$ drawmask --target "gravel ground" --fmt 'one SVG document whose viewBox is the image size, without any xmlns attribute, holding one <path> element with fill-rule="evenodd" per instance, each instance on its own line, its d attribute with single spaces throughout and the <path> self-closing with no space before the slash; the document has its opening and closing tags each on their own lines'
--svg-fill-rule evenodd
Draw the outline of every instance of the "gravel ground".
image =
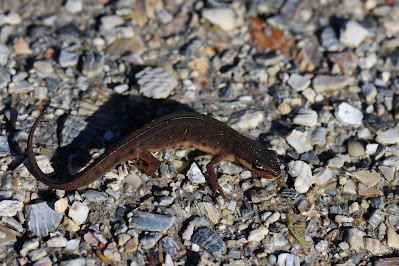
<svg viewBox="0 0 399 266">
<path fill-rule="evenodd" d="M 5 265 L 286 265 L 399 265 L 399 175 L 399 93 L 399 2 L 391 0 L 269 0 L 228 1 L 160 0 L 53 0 L 0 0 L 0 261 Z M 38 181 L 29 173 L 26 149 L 29 130 L 44 108 L 48 112 L 36 131 L 34 145 L 39 165 L 44 172 L 56 172 L 59 178 L 74 174 L 124 136 L 155 118 L 174 112 L 193 111 L 212 116 L 274 151 L 278 156 L 282 174 L 274 180 L 260 179 L 238 164 L 226 162 L 218 166 L 219 182 L 229 200 L 216 195 L 205 181 L 206 167 L 212 156 L 190 149 L 178 149 L 156 152 L 161 165 L 153 178 L 139 171 L 131 161 L 122 163 L 90 185 L 75 191 L 54 190 Z"/>
</svg>

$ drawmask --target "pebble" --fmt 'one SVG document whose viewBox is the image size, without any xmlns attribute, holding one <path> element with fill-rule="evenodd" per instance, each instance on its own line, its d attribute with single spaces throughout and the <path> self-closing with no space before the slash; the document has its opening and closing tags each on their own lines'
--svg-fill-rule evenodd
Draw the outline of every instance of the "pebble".
<svg viewBox="0 0 399 266">
<path fill-rule="evenodd" d="M 98 54 L 90 53 L 88 53 L 82 56 L 82 74 L 87 77 L 86 78 L 90 79 L 94 77 L 103 73 L 104 59 L 104 57 Z"/>
<path fill-rule="evenodd" d="M 57 212 L 61 213 L 65 212 L 65 211 L 68 207 L 69 206 L 68 201 L 64 198 L 62 198 L 58 200 L 54 203 L 54 207 Z"/>
<path fill-rule="evenodd" d="M 83 237 L 86 243 L 93 246 L 98 246 L 99 242 L 99 240 L 94 236 L 93 232 L 87 232 Z"/>
<path fill-rule="evenodd" d="M 26 81 L 18 81 L 16 82 L 11 82 L 8 86 L 8 92 L 11 94 L 20 94 L 27 93 L 34 90 L 33 86 L 28 82 Z"/>
<path fill-rule="evenodd" d="M 248 241 L 250 242 L 255 241 L 259 242 L 263 240 L 266 236 L 267 234 L 268 236 L 269 230 L 264 226 L 262 225 L 255 229 L 249 232 Z"/>
<path fill-rule="evenodd" d="M 363 121 L 366 126 L 373 132 L 377 134 L 382 134 L 387 128 L 387 124 L 383 119 L 376 115 L 372 114 L 366 114 L 364 117 Z"/>
<path fill-rule="evenodd" d="M 21 55 L 28 55 L 32 53 L 32 51 L 29 46 L 29 45 L 23 38 L 19 38 L 13 45 L 14 50 L 16 54 Z"/>
<path fill-rule="evenodd" d="M 73 221 L 79 225 L 85 223 L 89 213 L 89 209 L 85 204 L 81 202 L 75 201 L 69 209 L 68 215 Z"/>
<path fill-rule="evenodd" d="M 332 170 L 328 167 L 321 167 L 317 169 L 316 169 L 313 174 L 313 178 L 316 184 L 320 185 L 324 185 L 325 184 L 332 178 L 333 174 Z"/>
<path fill-rule="evenodd" d="M 4 44 L 0 43 L 0 67 L 3 66 L 5 66 L 7 64 L 9 55 L 9 51 L 8 47 Z"/>
<path fill-rule="evenodd" d="M 264 112 L 260 111 L 247 110 L 239 113 L 234 114 L 231 118 L 230 124 L 231 123 L 232 128 L 239 131 L 256 128 L 263 120 L 264 122 Z"/>
<path fill-rule="evenodd" d="M 69 240 L 66 244 L 65 249 L 66 252 L 75 252 L 79 250 L 80 242 L 80 240 L 78 239 L 73 239 Z"/>
<path fill-rule="evenodd" d="M 175 88 L 179 85 L 175 77 L 167 72 L 161 68 L 157 67 L 158 68 L 153 68 L 147 67 L 135 75 L 138 84 L 140 88 L 140 93 L 147 97 L 155 99 L 164 99 L 168 97 L 173 90 Z"/>
<path fill-rule="evenodd" d="M 344 49 L 344 45 L 340 43 L 333 28 L 329 26 L 323 29 L 320 36 L 322 45 L 324 47 L 330 52 L 334 52 L 343 50 Z"/>
<path fill-rule="evenodd" d="M 172 226 L 175 221 L 175 217 L 171 216 L 155 214 L 150 213 L 141 211 L 135 211 L 129 221 L 134 224 L 134 228 L 138 230 L 149 231 L 153 231 L 165 233 L 169 228 L 171 226 Z"/>
<path fill-rule="evenodd" d="M 45 249 L 41 248 L 40 249 L 36 249 L 29 252 L 28 255 L 29 259 L 32 261 L 37 261 L 41 259 L 47 255 L 47 251 L 46 253 Z"/>
<path fill-rule="evenodd" d="M 302 91 L 309 87 L 311 80 L 301 75 L 295 73 L 293 74 L 292 74 L 287 82 L 287 83 L 290 87 L 296 91 Z"/>
<path fill-rule="evenodd" d="M 350 228 L 348 231 L 348 239 L 347 241 L 350 247 L 350 249 L 356 251 L 354 252 L 358 252 L 365 249 L 364 243 L 364 239 L 363 239 L 366 234 L 362 231 L 356 228 Z"/>
<path fill-rule="evenodd" d="M 358 59 L 356 55 L 356 54 L 351 51 L 345 51 L 347 52 L 334 53 L 328 54 L 328 58 L 335 64 L 337 64 L 342 73 L 342 74 L 351 75 L 355 71 L 358 66 Z"/>
<path fill-rule="evenodd" d="M 83 258 L 77 258 L 75 259 L 65 260 L 60 263 L 60 266 L 84 266 L 90 264 Z"/>
<path fill-rule="evenodd" d="M 340 42 L 346 46 L 349 47 L 353 47 L 355 48 L 360 46 L 360 45 L 368 36 L 369 35 L 367 30 L 354 20 L 349 20 L 351 21 L 346 22 L 344 26 L 340 30 Z"/>
<path fill-rule="evenodd" d="M 64 5 L 66 10 L 71 13 L 73 14 L 81 12 L 83 8 L 83 2 L 80 0 L 67 0 Z"/>
<path fill-rule="evenodd" d="M 202 16 L 211 23 L 216 25 L 225 31 L 229 31 L 233 30 L 236 26 L 238 19 L 237 21 L 237 16 L 232 8 L 204 8 L 202 11 Z"/>
<path fill-rule="evenodd" d="M 140 55 L 144 53 L 147 49 L 147 47 L 139 36 L 132 36 L 134 37 L 119 39 L 115 41 L 108 47 L 107 51 L 110 55 L 117 56 L 122 56 L 132 54 Z"/>
<path fill-rule="evenodd" d="M 111 242 L 103 252 L 104 256 L 108 259 L 114 262 L 120 262 L 121 260 L 121 255 L 117 248 L 116 242 Z"/>
<path fill-rule="evenodd" d="M 173 257 L 177 256 L 179 254 L 180 250 L 179 246 L 178 245 L 175 241 L 174 239 L 169 236 L 166 236 L 162 238 L 161 242 L 163 251 Z"/>
<path fill-rule="evenodd" d="M 206 183 L 206 181 L 205 177 L 202 172 L 199 168 L 196 163 L 192 163 L 189 170 L 187 172 L 187 177 L 193 185 L 194 184 L 201 184 Z"/>
<path fill-rule="evenodd" d="M 126 84 L 122 84 L 114 87 L 114 91 L 118 93 L 118 94 L 122 94 L 127 91 L 129 90 L 129 86 Z"/>
<path fill-rule="evenodd" d="M 322 92 L 338 90 L 342 89 L 353 84 L 355 80 L 351 77 L 345 76 L 335 76 L 325 75 L 319 74 L 314 77 L 312 81 L 312 85 L 314 90 L 318 93 L 322 93 Z"/>
<path fill-rule="evenodd" d="M 361 111 L 345 102 L 342 102 L 337 106 L 335 114 L 336 118 L 344 125 L 347 126 L 351 126 L 358 127 L 362 125 L 363 115 Z"/>
<path fill-rule="evenodd" d="M 130 240 L 128 240 L 124 247 L 124 251 L 125 253 L 129 253 L 136 252 L 138 249 L 139 244 L 139 240 L 137 236 L 133 236 Z"/>
<path fill-rule="evenodd" d="M 132 186 L 133 189 L 137 189 L 141 187 L 143 183 L 143 181 L 139 175 L 135 173 L 132 173 L 130 174 L 124 178 L 124 181 L 131 186 Z"/>
<path fill-rule="evenodd" d="M 25 242 L 24 243 L 21 250 L 19 252 L 22 257 L 26 257 L 27 255 L 30 251 L 35 249 L 39 247 L 39 243 L 38 239 L 34 238 L 29 240 L 28 240 Z"/>
<path fill-rule="evenodd" d="M 390 253 L 390 250 L 378 240 L 376 239 L 370 238 L 366 237 L 368 238 L 365 238 L 365 246 L 367 251 L 368 251 L 375 256 L 379 256 Z"/>
<path fill-rule="evenodd" d="M 148 250 L 154 247 L 157 243 L 162 237 L 162 234 L 158 232 L 152 232 L 140 238 L 140 247 L 145 250 Z"/>
<path fill-rule="evenodd" d="M 3 217 L 3 216 L 8 217 L 16 216 L 17 212 L 21 211 L 24 206 L 23 202 L 22 202 L 15 200 L 3 200 L 1 201 L 0 202 L 0 216 Z"/>
<path fill-rule="evenodd" d="M 291 161 L 288 165 L 288 173 L 295 178 L 295 184 L 294 182 L 295 190 L 299 193 L 306 193 L 310 188 L 312 184 L 312 174 L 310 166 L 306 163 L 302 161 Z"/>
<path fill-rule="evenodd" d="M 302 132 L 295 129 L 291 131 L 291 133 L 287 135 L 286 139 L 288 143 L 289 144 L 293 147 L 298 154 L 301 154 L 305 152 L 309 151 L 313 149 L 312 145 L 310 144 L 305 134 Z"/>
<path fill-rule="evenodd" d="M 378 168 L 380 172 L 384 177 L 387 181 L 392 181 L 394 179 L 396 171 L 395 167 L 386 166 L 382 165 L 381 164 Z"/>
<path fill-rule="evenodd" d="M 376 140 L 379 144 L 390 145 L 394 144 L 399 143 L 399 132 L 396 130 L 392 128 L 390 128 L 381 134 L 376 137 Z"/>
<path fill-rule="evenodd" d="M 56 247 L 54 248 L 61 247 L 66 247 L 68 242 L 68 240 L 63 236 L 59 234 L 54 234 L 53 232 L 53 236 L 46 242 L 48 247 Z"/>
<path fill-rule="evenodd" d="M 124 19 L 119 16 L 115 15 L 109 15 L 101 17 L 101 25 L 104 29 L 109 30 L 114 28 L 118 26 L 120 26 L 124 24 Z"/>
<path fill-rule="evenodd" d="M 50 233 L 55 231 L 62 220 L 63 214 L 59 213 L 50 207 L 48 202 L 41 202 L 36 204 L 30 204 L 25 207 L 25 213 L 29 230 L 33 232 L 35 235 L 43 237 L 47 236 Z"/>
<path fill-rule="evenodd" d="M 317 123 L 318 115 L 316 111 L 310 109 L 304 108 L 300 108 L 293 120 L 294 124 L 299 125 L 311 127 L 315 126 Z"/>
<path fill-rule="evenodd" d="M 101 192 L 94 190 L 89 189 L 84 193 L 82 195 L 84 198 L 90 202 L 102 202 L 108 200 L 108 196 L 105 192 Z"/>
<path fill-rule="evenodd" d="M 206 217 L 214 224 L 218 223 L 222 216 L 221 212 L 219 211 L 215 205 L 209 202 L 199 202 L 194 204 L 199 214 Z"/>
<path fill-rule="evenodd" d="M 300 260 L 298 256 L 288 253 L 280 253 L 278 256 L 277 265 L 280 266 L 300 266 Z"/>
<path fill-rule="evenodd" d="M 348 143 L 348 153 L 353 156 L 360 157 L 365 155 L 365 149 L 361 142 L 354 140 L 349 140 Z"/>
<path fill-rule="evenodd" d="M 379 224 L 383 221 L 385 217 L 385 213 L 378 209 L 377 209 L 374 211 L 373 212 L 368 220 L 368 222 L 373 229 L 376 229 Z"/>
<path fill-rule="evenodd" d="M 0 136 L 0 157 L 4 157 L 8 155 L 10 152 L 10 147 L 8 141 L 8 137 L 6 136 Z M 1 201 L 0 204 L 1 206 Z"/>
<path fill-rule="evenodd" d="M 358 187 L 358 191 L 359 195 L 360 195 L 367 198 L 376 198 L 378 196 L 379 192 L 379 191 L 377 187 L 372 187 L 365 185 L 361 183 L 359 183 Z"/>
<path fill-rule="evenodd" d="M 380 178 L 380 174 L 375 171 L 362 170 L 358 170 L 354 172 L 353 171 L 352 176 L 355 178 L 360 182 L 365 185 L 372 187 L 376 185 Z"/>
<path fill-rule="evenodd" d="M 47 256 L 37 261 L 33 264 L 31 265 L 34 266 L 50 266 L 54 264 L 52 263 L 51 259 Z"/>
<path fill-rule="evenodd" d="M 77 65 L 79 58 L 80 57 L 76 54 L 72 52 L 70 52 L 64 49 L 62 49 L 60 53 L 59 58 L 58 60 L 60 65 L 62 68 L 73 67 Z"/>
<path fill-rule="evenodd" d="M 387 237 L 387 246 L 392 248 L 399 249 L 399 236 L 394 229 L 390 226 L 388 226 L 387 234 L 386 239 Z"/>
<path fill-rule="evenodd" d="M 226 245 L 220 237 L 220 236 L 207 227 L 201 227 L 196 230 L 193 235 L 191 239 L 192 242 L 197 244 L 202 247 L 210 253 L 215 256 L 219 254 L 225 254 L 226 252 Z"/>
<path fill-rule="evenodd" d="M 7 69 L 0 66 L 0 89 L 6 88 L 8 84 L 11 80 L 11 76 Z"/>
<path fill-rule="evenodd" d="M 269 200 L 276 195 L 275 191 L 271 191 L 262 189 L 263 190 L 255 189 L 251 189 L 249 193 L 250 198 L 253 203 L 258 203 L 263 201 L 267 201 Z"/>
</svg>

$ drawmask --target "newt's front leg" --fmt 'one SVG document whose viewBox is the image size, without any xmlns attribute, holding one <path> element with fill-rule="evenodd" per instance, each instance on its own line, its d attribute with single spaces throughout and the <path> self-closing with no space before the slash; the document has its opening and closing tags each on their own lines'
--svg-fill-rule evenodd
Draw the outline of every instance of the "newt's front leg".
<svg viewBox="0 0 399 266">
<path fill-rule="evenodd" d="M 219 193 L 224 199 L 228 199 L 224 194 L 218 182 L 218 178 L 216 173 L 214 169 L 216 166 L 226 159 L 225 156 L 221 155 L 217 155 L 212 158 L 212 160 L 207 164 L 206 169 L 207 167 L 206 179 L 210 184 L 213 190 L 219 192 Z"/>
<path fill-rule="evenodd" d="M 145 174 L 149 176 L 154 176 L 155 172 L 160 166 L 160 161 L 152 155 L 152 153 L 148 151 L 140 151 L 138 154 L 137 158 L 138 162 L 136 165 L 142 172 L 143 170 Z"/>
</svg>

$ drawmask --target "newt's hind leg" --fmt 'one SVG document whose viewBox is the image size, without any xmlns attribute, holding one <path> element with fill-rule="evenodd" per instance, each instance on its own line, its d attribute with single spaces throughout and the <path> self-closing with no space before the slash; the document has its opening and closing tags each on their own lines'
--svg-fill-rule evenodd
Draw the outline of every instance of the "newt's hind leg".
<svg viewBox="0 0 399 266">
<path fill-rule="evenodd" d="M 218 182 L 218 177 L 214 169 L 215 167 L 223 161 L 225 160 L 225 156 L 217 155 L 212 158 L 212 160 L 207 164 L 206 169 L 207 167 L 206 179 L 210 184 L 213 191 L 215 192 L 217 191 L 224 199 L 228 199 L 223 192 L 223 191 Z"/>
<path fill-rule="evenodd" d="M 150 151 L 140 151 L 134 163 L 135 166 L 137 167 L 147 175 L 150 176 L 154 176 L 155 172 L 159 167 L 160 165 L 160 161 L 153 156 Z"/>
</svg>

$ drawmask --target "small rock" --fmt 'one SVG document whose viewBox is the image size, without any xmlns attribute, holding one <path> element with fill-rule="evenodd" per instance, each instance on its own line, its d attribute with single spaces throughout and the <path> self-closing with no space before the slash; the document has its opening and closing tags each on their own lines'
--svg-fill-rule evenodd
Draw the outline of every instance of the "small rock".
<svg viewBox="0 0 399 266">
<path fill-rule="evenodd" d="M 103 28 L 107 30 L 112 29 L 116 27 L 124 24 L 124 19 L 116 15 L 108 15 L 106 16 L 101 17 L 101 24 Z"/>
<path fill-rule="evenodd" d="M 104 256 L 108 259 L 114 262 L 120 262 L 121 258 L 121 255 L 117 248 L 117 246 L 115 242 L 111 242 L 103 252 Z"/>
<path fill-rule="evenodd" d="M 195 204 L 195 206 L 199 214 L 206 217 L 214 224 L 218 223 L 222 216 L 221 212 L 219 211 L 215 205 L 209 202 L 199 202 Z"/>
<path fill-rule="evenodd" d="M 68 207 L 69 206 L 68 201 L 64 198 L 60 198 L 62 199 L 57 200 L 54 205 L 56 211 L 60 213 L 66 212 L 65 211 Z"/>
<path fill-rule="evenodd" d="M 299 153 L 297 154 L 301 154 L 305 152 L 309 151 L 313 149 L 312 145 L 310 144 L 305 134 L 302 132 L 295 129 L 291 131 L 291 132 L 286 138 L 287 142 Z"/>
<path fill-rule="evenodd" d="M 261 225 L 256 229 L 252 230 L 249 234 L 248 239 L 249 242 L 255 241 L 259 242 L 263 240 L 269 232 L 269 231 L 265 226 Z"/>
<path fill-rule="evenodd" d="M 350 228 L 348 232 L 348 241 L 347 241 L 351 249 L 357 252 L 358 252 L 361 250 L 365 249 L 363 237 L 366 235 L 365 233 L 356 228 Z"/>
<path fill-rule="evenodd" d="M 86 243 L 93 246 L 98 246 L 99 242 L 99 241 L 94 235 L 92 232 L 85 233 L 83 237 Z"/>
<path fill-rule="evenodd" d="M 329 52 L 341 51 L 342 50 L 345 48 L 339 41 L 333 28 L 331 27 L 328 27 L 324 28 L 320 35 L 322 46 L 326 48 Z"/>
<path fill-rule="evenodd" d="M 130 38 L 119 39 L 114 42 L 108 47 L 107 51 L 110 55 L 117 56 L 122 56 L 126 55 L 133 54 L 141 55 L 147 48 L 142 40 L 139 36 L 134 36 Z"/>
<path fill-rule="evenodd" d="M 339 224 L 340 225 L 344 224 L 345 223 L 352 223 L 354 219 L 351 217 L 343 215 L 336 215 L 335 218 L 335 222 Z"/>
<path fill-rule="evenodd" d="M 376 187 L 370 187 L 361 183 L 359 183 L 358 188 L 359 192 L 358 190 L 359 195 L 360 195 L 367 198 L 374 198 L 378 196 L 379 192 L 378 188 Z"/>
<path fill-rule="evenodd" d="M 45 74 L 50 74 L 54 72 L 54 70 L 51 64 L 51 63 L 44 61 L 35 61 L 33 66 L 35 66 L 33 67 L 42 73 Z"/>
<path fill-rule="evenodd" d="M 90 79 L 98 75 L 103 73 L 104 59 L 102 55 L 90 53 L 86 53 L 82 58 L 82 74 L 86 76 L 89 80 Z"/>
<path fill-rule="evenodd" d="M 378 209 L 376 209 L 371 215 L 368 221 L 368 222 L 373 229 L 376 229 L 378 225 L 382 222 L 385 217 L 385 213 Z"/>
<path fill-rule="evenodd" d="M 53 264 L 53 263 L 49 257 L 47 256 L 35 262 L 32 266 L 52 266 Z"/>
<path fill-rule="evenodd" d="M 133 217 L 130 218 L 130 222 L 132 222 L 137 230 L 149 231 L 153 231 L 165 233 L 174 222 L 175 221 L 175 217 L 174 216 L 170 216 L 155 214 L 150 213 L 141 211 L 137 211 L 133 212 Z"/>
<path fill-rule="evenodd" d="M 386 239 L 387 237 L 387 246 L 392 248 L 399 249 L 399 236 L 394 229 L 390 226 L 388 226 L 387 234 Z"/>
<path fill-rule="evenodd" d="M 337 169 L 342 168 L 344 164 L 344 159 L 343 161 L 342 157 L 335 157 L 333 158 L 328 160 L 328 167 L 332 168 L 333 169 Z"/>
<path fill-rule="evenodd" d="M 368 36 L 368 31 L 355 21 L 351 20 L 346 23 L 345 23 L 344 27 L 340 29 L 340 42 L 344 44 L 345 46 L 349 47 L 353 47 L 355 48 L 359 46 Z"/>
<path fill-rule="evenodd" d="M 363 145 L 359 141 L 353 140 L 349 140 L 348 143 L 348 153 L 353 156 L 360 157 L 365 155 L 365 149 Z"/>
<path fill-rule="evenodd" d="M 342 102 L 342 103 L 338 105 L 336 111 L 335 115 L 336 117 L 342 124 L 347 126 L 351 125 L 357 127 L 361 126 L 362 124 L 363 115 L 361 111 L 345 102 Z M 399 138 L 399 133 L 398 136 Z"/>
<path fill-rule="evenodd" d="M 78 239 L 72 239 L 68 241 L 65 247 L 65 251 L 70 252 L 74 252 L 78 250 L 79 250 L 80 242 L 80 240 Z"/>
<path fill-rule="evenodd" d="M 175 87 L 177 87 L 178 83 L 175 77 L 167 72 L 161 68 L 157 67 L 158 68 L 152 68 L 148 67 L 143 70 L 139 72 L 135 75 L 137 82 L 140 87 L 140 93 L 147 97 L 155 99 L 162 99 L 167 98 Z"/>
<path fill-rule="evenodd" d="M 82 195 L 85 199 L 91 202 L 99 202 L 106 201 L 108 198 L 108 196 L 105 192 L 101 192 L 94 190 L 89 189 Z"/>
<path fill-rule="evenodd" d="M 27 93 L 33 90 L 33 86 L 29 83 L 26 81 L 18 81 L 16 82 L 11 82 L 8 86 L 8 92 L 11 94 L 20 94 Z"/>
<path fill-rule="evenodd" d="M 38 249 L 36 249 L 31 251 L 31 252 L 28 253 L 28 257 L 29 257 L 31 261 L 37 261 L 41 259 L 47 255 L 46 250 L 42 248 Z"/>
<path fill-rule="evenodd" d="M 164 252 L 174 257 L 178 255 L 180 251 L 180 249 L 177 243 L 169 236 L 166 236 L 162 238 L 161 242 L 162 244 L 162 248 Z"/>
<path fill-rule="evenodd" d="M 277 264 L 279 266 L 300 266 L 300 261 L 298 256 L 287 253 L 281 253 L 278 255 L 278 259 Z"/>
<path fill-rule="evenodd" d="M 133 236 L 130 240 L 128 240 L 124 247 L 124 251 L 125 253 L 129 253 L 136 252 L 138 248 L 139 244 L 139 240 L 137 236 Z"/>
<path fill-rule="evenodd" d="M 30 251 L 35 249 L 39 247 L 39 240 L 36 238 L 29 240 L 24 243 L 21 250 L 20 249 L 20 254 L 22 257 L 26 257 L 29 252 Z"/>
<path fill-rule="evenodd" d="M 158 232 L 151 232 L 151 233 L 140 238 L 140 245 L 142 249 L 147 250 L 148 250 L 154 247 L 161 238 L 162 236 L 162 234 Z"/>
<path fill-rule="evenodd" d="M 13 45 L 14 50 L 16 54 L 21 55 L 28 55 L 32 53 L 32 51 L 29 47 L 29 46 L 23 38 L 21 38 L 17 40 Z"/>
<path fill-rule="evenodd" d="M 59 234 L 55 234 L 55 236 L 51 237 L 47 242 L 47 246 L 50 247 L 66 247 L 68 242 L 68 240 L 63 236 Z"/>
<path fill-rule="evenodd" d="M 129 88 L 128 84 L 122 84 L 114 87 L 114 91 L 118 93 L 118 94 L 122 94 L 127 91 L 129 90 Z"/>
<path fill-rule="evenodd" d="M 309 165 L 302 161 L 291 161 L 288 165 L 288 173 L 295 178 L 295 184 L 294 182 L 295 190 L 299 193 L 306 193 L 309 189 L 312 183 L 312 174 L 311 169 Z"/>
<path fill-rule="evenodd" d="M 313 80 L 312 83 L 314 90 L 319 93 L 327 91 L 331 91 L 338 90 L 342 89 L 353 84 L 355 80 L 354 79 L 353 77 L 341 76 L 318 75 L 317 75 Z"/>
<path fill-rule="evenodd" d="M 245 130 L 254 128 L 258 126 L 264 119 L 264 112 L 259 111 L 247 110 L 249 111 L 240 112 L 236 114 L 234 114 L 230 122 L 231 122 L 231 127 L 236 130 Z"/>
<path fill-rule="evenodd" d="M 317 123 L 318 115 L 316 111 L 310 109 L 304 108 L 300 108 L 297 114 L 293 120 L 294 124 L 311 127 L 315 126 Z"/>
<path fill-rule="evenodd" d="M 379 256 L 390 253 L 390 250 L 378 240 L 377 239 L 369 238 L 367 237 L 366 239 L 365 237 L 366 249 L 368 251 L 375 256 Z"/>
<path fill-rule="evenodd" d="M 0 157 L 4 157 L 8 155 L 10 153 L 10 149 L 8 141 L 8 137 L 6 136 L 0 136 Z M 0 204 L 1 206 L 1 202 Z M 0 212 L 1 213 L 1 210 Z M 1 214 L 0 215 L 1 217 Z"/>
<path fill-rule="evenodd" d="M 202 16 L 207 20 L 212 23 L 220 27 L 222 30 L 229 31 L 233 30 L 236 27 L 237 17 L 233 9 L 229 8 L 204 8 L 202 12 Z"/>
<path fill-rule="evenodd" d="M 250 198 L 253 203 L 258 203 L 260 202 L 269 200 L 276 195 L 276 192 L 263 189 L 251 189 L 249 193 Z"/>
<path fill-rule="evenodd" d="M 196 230 L 191 239 L 192 242 L 197 244 L 202 247 L 214 256 L 218 254 L 225 254 L 226 252 L 226 246 L 225 244 L 218 234 L 217 234 L 210 229 L 205 227 L 201 227 Z"/>
<path fill-rule="evenodd" d="M 383 133 L 379 135 L 376 137 L 376 141 L 380 144 L 390 145 L 395 144 L 399 142 L 399 132 L 396 130 L 392 128 L 390 128 Z"/>
<path fill-rule="evenodd" d="M 21 202 L 17 200 L 4 200 L 0 201 L 0 217 L 4 217 L 3 216 L 7 217 L 11 217 L 16 215 L 18 211 L 21 211 L 24 205 L 23 202 Z"/>
<path fill-rule="evenodd" d="M 388 181 L 392 181 L 394 179 L 396 171 L 395 167 L 386 166 L 380 165 L 378 168 L 381 173 L 385 178 Z"/>
<path fill-rule="evenodd" d="M 297 91 L 302 91 L 306 89 L 310 85 L 311 81 L 307 78 L 301 75 L 295 73 L 293 74 L 292 74 L 287 82 L 289 86 L 293 89 Z"/>
<path fill-rule="evenodd" d="M 85 204 L 81 202 L 75 201 L 69 209 L 68 216 L 75 222 L 80 225 L 84 223 L 88 217 L 89 209 Z"/>
<path fill-rule="evenodd" d="M 314 179 L 316 184 L 321 185 L 323 185 L 327 183 L 332 177 L 332 170 L 328 167 L 323 167 L 316 169 L 313 174 L 313 179 Z"/>
<path fill-rule="evenodd" d="M 357 193 L 357 187 L 356 183 L 352 180 L 348 180 L 345 184 L 343 188 L 343 192 L 351 195 L 356 195 Z"/>
<path fill-rule="evenodd" d="M 356 69 L 358 65 L 358 59 L 356 55 L 356 54 L 351 51 L 347 51 L 343 52 L 330 54 L 328 54 L 328 58 L 334 63 L 338 65 L 342 73 L 347 75 L 351 75 Z"/>
<path fill-rule="evenodd" d="M 192 163 L 190 168 L 187 172 L 187 177 L 193 185 L 194 184 L 201 184 L 206 183 L 206 181 L 205 177 L 199 168 L 196 163 Z"/>
<path fill-rule="evenodd" d="M 358 170 L 354 172 L 353 171 L 352 176 L 355 178 L 360 182 L 363 184 L 368 186 L 371 187 L 375 186 L 380 178 L 380 174 L 375 171 L 362 170 Z"/>
<path fill-rule="evenodd" d="M 9 54 L 9 50 L 7 46 L 4 44 L 0 43 L 0 66 L 5 66 L 7 63 Z"/>
<path fill-rule="evenodd" d="M 85 258 L 77 258 L 75 259 L 65 260 L 60 263 L 60 266 L 84 266 L 90 263 L 87 263 Z"/>
<path fill-rule="evenodd" d="M 79 56 L 76 54 L 72 52 L 70 52 L 64 49 L 62 49 L 59 56 L 59 63 L 62 68 L 72 67 L 78 64 Z"/>
<path fill-rule="evenodd" d="M 6 88 L 8 84 L 11 80 L 11 76 L 9 72 L 6 68 L 0 67 L 0 89 Z"/>
<path fill-rule="evenodd" d="M 132 186 L 132 188 L 137 189 L 141 187 L 143 182 L 143 181 L 139 175 L 135 173 L 132 173 L 127 176 L 126 175 L 125 179 L 124 179 L 126 183 Z"/>
<path fill-rule="evenodd" d="M 65 3 L 65 9 L 69 12 L 73 14 L 75 14 L 83 10 L 83 4 L 81 0 L 67 0 Z"/>
</svg>

